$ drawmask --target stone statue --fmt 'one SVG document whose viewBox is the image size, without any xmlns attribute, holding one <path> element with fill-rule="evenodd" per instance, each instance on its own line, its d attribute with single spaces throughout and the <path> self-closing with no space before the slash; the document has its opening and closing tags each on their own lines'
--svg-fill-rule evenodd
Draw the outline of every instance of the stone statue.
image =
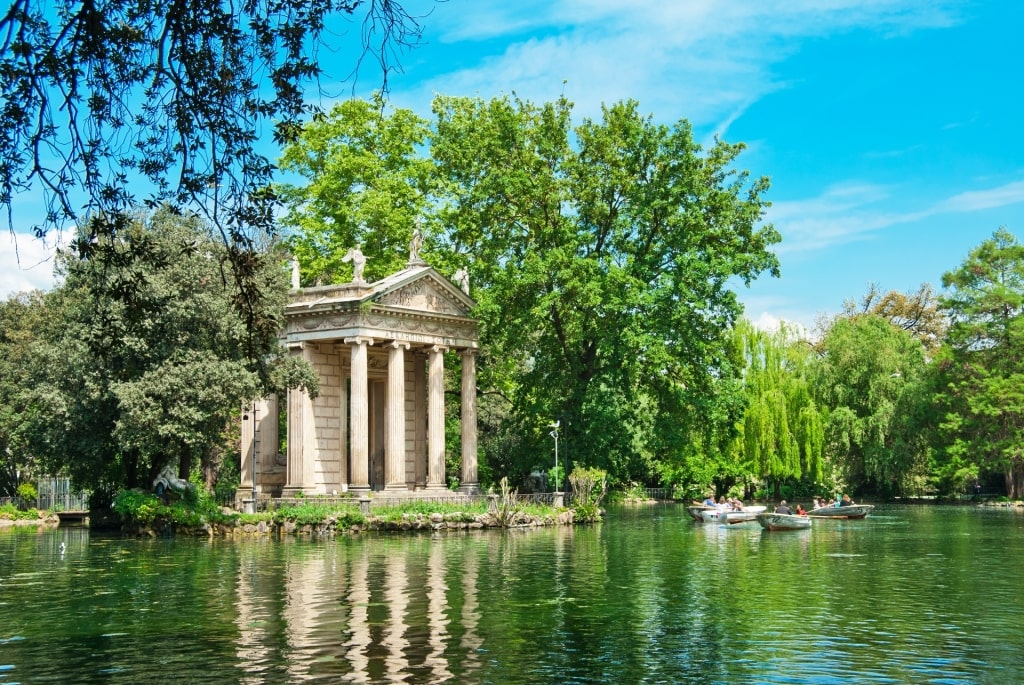
<svg viewBox="0 0 1024 685">
<path fill-rule="evenodd" d="M 470 291 L 469 278 L 468 270 L 464 267 L 461 267 L 455 272 L 454 277 L 456 282 L 460 288 L 465 294 L 469 295 Z"/>
<path fill-rule="evenodd" d="M 365 283 L 364 274 L 366 259 L 358 245 L 349 250 L 341 261 L 346 262 L 352 261 L 353 265 L 353 277 L 352 282 L 359 283 Z"/>
<path fill-rule="evenodd" d="M 291 289 L 300 289 L 300 267 L 298 259 L 294 255 L 291 259 Z"/>
<path fill-rule="evenodd" d="M 409 247 L 410 254 L 409 259 L 409 264 L 421 262 L 420 251 L 422 247 L 423 238 L 419 220 L 417 220 Z"/>
<path fill-rule="evenodd" d="M 171 465 L 167 464 L 161 470 L 153 482 L 153 487 L 157 495 L 162 497 L 169 491 L 176 491 L 180 493 L 191 490 L 194 486 L 187 481 L 176 477 L 175 472 Z"/>
</svg>

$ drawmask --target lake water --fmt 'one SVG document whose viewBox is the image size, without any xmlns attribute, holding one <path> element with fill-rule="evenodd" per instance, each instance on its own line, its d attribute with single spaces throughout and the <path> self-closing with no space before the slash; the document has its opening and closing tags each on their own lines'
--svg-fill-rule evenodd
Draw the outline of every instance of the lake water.
<svg viewBox="0 0 1024 685">
<path fill-rule="evenodd" d="M 811 530 L 765 533 L 755 523 L 730 526 L 691 523 L 682 505 L 615 506 L 597 526 L 326 539 L 136 540 L 90 535 L 88 529 L 0 530 L 0 683 L 345 683 L 1012 683 L 1024 681 L 1024 515 L 1014 510 L 964 507 L 880 507 L 865 521 L 815 521 Z"/>
</svg>

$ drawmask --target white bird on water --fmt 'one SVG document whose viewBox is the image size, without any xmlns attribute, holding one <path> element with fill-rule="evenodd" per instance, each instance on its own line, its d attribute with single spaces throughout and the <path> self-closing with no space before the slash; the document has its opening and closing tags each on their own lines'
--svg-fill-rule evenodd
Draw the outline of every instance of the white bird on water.
<svg viewBox="0 0 1024 685">
<path fill-rule="evenodd" d="M 66 550 L 66 546 L 64 542 L 61 542 L 59 546 L 59 552 L 62 556 L 64 554 Z"/>
</svg>

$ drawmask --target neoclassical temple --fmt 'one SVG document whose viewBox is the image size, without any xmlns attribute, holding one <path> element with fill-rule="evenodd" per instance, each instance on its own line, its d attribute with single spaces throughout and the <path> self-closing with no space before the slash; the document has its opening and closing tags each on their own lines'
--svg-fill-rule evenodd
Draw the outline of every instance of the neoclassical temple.
<svg viewBox="0 0 1024 685">
<path fill-rule="evenodd" d="M 475 356 L 479 350 L 477 322 L 469 315 L 474 304 L 469 295 L 468 278 L 463 270 L 455 275 L 459 288 L 419 258 L 415 237 L 407 268 L 371 284 L 362 279 L 365 259 L 357 246 L 345 257 L 354 265 L 354 280 L 347 284 L 299 288 L 297 266 L 293 264 L 292 289 L 286 309 L 283 338 L 289 352 L 310 362 L 319 375 L 320 393 L 315 399 L 303 390 L 290 390 L 284 407 L 276 397 L 268 397 L 247 408 L 242 420 L 240 497 L 306 495 L 378 491 L 401 493 L 441 491 L 447 488 L 445 477 L 445 358 L 461 357 L 461 491 L 474 492 L 478 487 Z M 282 450 L 279 429 L 282 411 L 286 412 L 286 448 Z"/>
</svg>

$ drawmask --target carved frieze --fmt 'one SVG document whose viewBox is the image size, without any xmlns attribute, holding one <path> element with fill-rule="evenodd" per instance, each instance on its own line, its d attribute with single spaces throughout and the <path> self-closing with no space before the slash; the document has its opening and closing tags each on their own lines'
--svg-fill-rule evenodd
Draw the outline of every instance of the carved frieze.
<svg viewBox="0 0 1024 685">
<path fill-rule="evenodd" d="M 382 304 L 397 307 L 460 316 L 465 316 L 469 314 L 460 303 L 436 283 L 426 278 L 409 284 L 383 296 L 377 300 Z"/>
</svg>

